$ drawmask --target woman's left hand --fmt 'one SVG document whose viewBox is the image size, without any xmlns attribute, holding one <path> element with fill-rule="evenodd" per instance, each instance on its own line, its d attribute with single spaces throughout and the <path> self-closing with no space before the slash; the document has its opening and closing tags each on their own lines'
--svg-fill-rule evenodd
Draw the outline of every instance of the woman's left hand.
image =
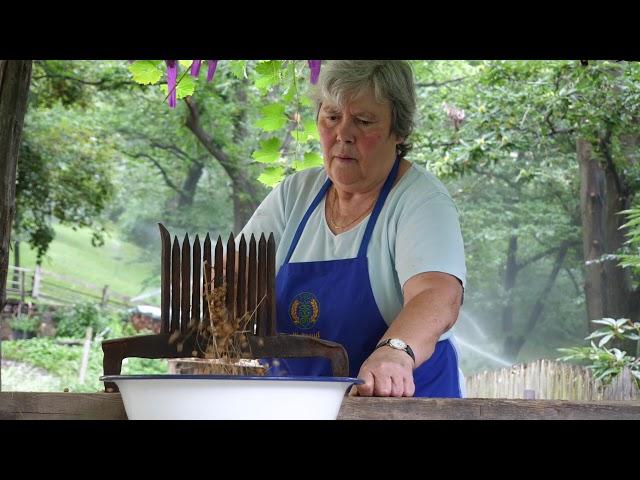
<svg viewBox="0 0 640 480">
<path fill-rule="evenodd" d="M 406 352 L 384 347 L 375 350 L 362 365 L 358 375 L 365 383 L 357 386 L 357 395 L 364 396 L 399 397 L 403 396 L 410 397 L 414 395 L 415 389 L 413 378 L 413 370 L 414 362 Z"/>
</svg>

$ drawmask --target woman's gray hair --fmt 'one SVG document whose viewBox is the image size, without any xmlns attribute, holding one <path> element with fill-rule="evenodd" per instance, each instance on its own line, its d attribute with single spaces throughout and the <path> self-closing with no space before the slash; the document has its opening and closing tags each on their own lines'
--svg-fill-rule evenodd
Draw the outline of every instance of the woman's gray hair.
<svg viewBox="0 0 640 480">
<path fill-rule="evenodd" d="M 396 60 L 341 60 L 330 61 L 322 65 L 319 81 L 313 95 L 318 110 L 324 101 L 330 101 L 340 106 L 353 99 L 371 87 L 377 101 L 381 103 L 391 102 L 391 132 L 404 139 L 397 147 L 399 157 L 403 159 L 412 146 L 407 140 L 414 127 L 414 117 L 416 109 L 416 95 L 412 70 L 408 62 Z"/>
</svg>

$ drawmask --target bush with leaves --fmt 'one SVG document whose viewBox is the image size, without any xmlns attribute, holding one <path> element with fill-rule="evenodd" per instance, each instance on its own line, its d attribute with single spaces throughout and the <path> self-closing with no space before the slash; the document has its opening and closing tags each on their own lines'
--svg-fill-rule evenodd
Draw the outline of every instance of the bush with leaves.
<svg viewBox="0 0 640 480">
<path fill-rule="evenodd" d="M 627 222 L 621 227 L 629 229 L 626 235 L 627 239 L 623 251 L 618 257 L 620 261 L 620 265 L 625 268 L 629 268 L 636 279 L 640 278 L 640 205 L 619 213 L 627 216 Z"/>
<path fill-rule="evenodd" d="M 592 369 L 595 375 L 595 379 L 601 381 L 603 385 L 607 385 L 626 368 L 630 370 L 636 382 L 637 387 L 640 388 L 640 357 L 631 355 L 617 348 L 607 348 L 606 344 L 615 339 L 620 340 L 633 340 L 637 342 L 640 340 L 640 323 L 625 319 L 604 318 L 592 321 L 605 326 L 591 333 L 585 340 L 591 340 L 589 347 L 582 347 L 562 348 L 558 350 L 566 355 L 557 360 L 564 361 L 579 361 L 588 362 L 587 368 Z M 600 337 L 598 344 L 593 341 Z"/>
<path fill-rule="evenodd" d="M 87 328 L 92 327 L 94 336 L 104 331 L 110 325 L 112 330 L 115 325 L 120 326 L 115 328 L 122 328 L 121 324 L 122 322 L 118 314 L 109 312 L 98 305 L 89 303 L 76 304 L 69 308 L 60 310 L 55 314 L 54 319 L 57 329 L 56 336 L 61 337 L 84 338 Z"/>
<path fill-rule="evenodd" d="M 38 318 L 30 316 L 24 315 L 18 315 L 10 321 L 10 326 L 12 330 L 27 333 L 33 333 L 37 332 L 39 326 L 39 322 Z"/>
</svg>

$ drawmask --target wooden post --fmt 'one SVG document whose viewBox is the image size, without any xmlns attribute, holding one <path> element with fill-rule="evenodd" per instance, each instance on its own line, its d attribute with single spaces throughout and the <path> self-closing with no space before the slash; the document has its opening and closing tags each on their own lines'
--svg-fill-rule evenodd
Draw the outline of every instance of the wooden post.
<svg viewBox="0 0 640 480">
<path fill-rule="evenodd" d="M 89 357 L 92 339 L 92 326 L 86 328 L 86 332 L 81 363 L 79 374 L 79 381 L 81 384 L 85 382 L 84 381 L 88 364 Z"/>
<path fill-rule="evenodd" d="M 26 302 L 25 301 L 25 281 L 26 273 L 24 270 L 20 272 L 20 280 L 21 278 L 20 285 L 20 298 L 22 303 Z"/>
<path fill-rule="evenodd" d="M 109 286 L 107 285 L 105 285 L 103 289 L 102 296 L 101 305 L 103 308 L 107 306 L 109 295 Z"/>
<path fill-rule="evenodd" d="M 40 291 L 40 287 L 42 275 L 41 269 L 40 265 L 36 265 L 34 272 L 32 288 L 31 296 L 33 299 L 37 299 L 39 295 Z"/>
</svg>

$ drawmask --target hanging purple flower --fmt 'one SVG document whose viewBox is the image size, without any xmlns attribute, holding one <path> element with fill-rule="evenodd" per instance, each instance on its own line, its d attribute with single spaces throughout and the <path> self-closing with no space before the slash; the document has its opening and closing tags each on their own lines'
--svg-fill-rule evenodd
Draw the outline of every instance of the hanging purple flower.
<svg viewBox="0 0 640 480">
<path fill-rule="evenodd" d="M 315 85 L 317 83 L 320 72 L 321 64 L 321 60 L 308 60 L 308 64 L 311 71 L 311 75 L 310 78 L 311 84 Z"/>
<path fill-rule="evenodd" d="M 202 60 L 193 60 L 192 62 L 190 74 L 194 77 L 198 77 L 199 75 Z"/>
<path fill-rule="evenodd" d="M 167 68 L 167 75 L 168 99 L 168 103 L 170 108 L 175 108 L 176 104 L 176 89 L 177 67 L 177 60 L 166 60 Z"/>
<path fill-rule="evenodd" d="M 218 60 L 207 60 L 208 64 L 207 82 L 210 82 L 212 79 L 216 70 Z"/>
</svg>

